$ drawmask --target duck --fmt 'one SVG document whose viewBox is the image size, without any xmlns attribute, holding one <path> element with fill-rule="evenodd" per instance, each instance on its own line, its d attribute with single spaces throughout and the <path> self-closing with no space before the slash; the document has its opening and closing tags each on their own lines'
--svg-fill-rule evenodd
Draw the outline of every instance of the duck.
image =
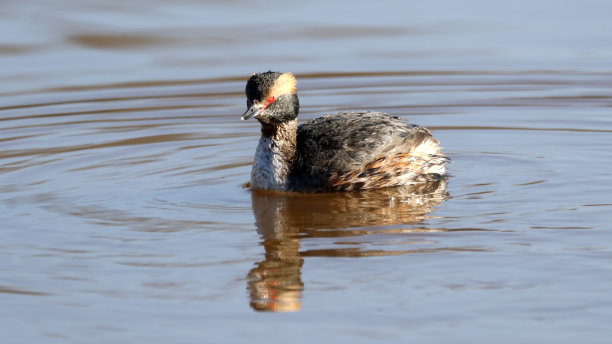
<svg viewBox="0 0 612 344">
<path fill-rule="evenodd" d="M 297 119 L 300 107 L 296 85 L 296 77 L 291 73 L 270 71 L 251 75 L 246 84 L 245 90 L 247 110 L 242 116 L 241 120 L 256 119 L 261 123 L 261 135 L 255 153 L 251 173 L 251 187 L 255 189 L 306 193 L 355 191 L 412 185 L 445 179 L 447 175 L 446 164 L 451 161 L 441 150 L 439 143 L 427 128 L 404 121 L 397 115 L 373 111 L 352 111 L 326 115 L 298 125 Z"/>
</svg>

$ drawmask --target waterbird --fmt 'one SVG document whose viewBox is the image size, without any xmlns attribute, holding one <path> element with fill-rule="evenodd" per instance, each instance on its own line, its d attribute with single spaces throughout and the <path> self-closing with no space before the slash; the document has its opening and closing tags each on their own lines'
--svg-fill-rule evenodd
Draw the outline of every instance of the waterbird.
<svg viewBox="0 0 612 344">
<path fill-rule="evenodd" d="M 269 71 L 254 74 L 248 79 L 245 90 L 247 101 L 247 109 L 241 120 L 256 118 L 261 124 L 261 136 L 256 150 L 251 173 L 251 187 L 259 189 L 295 192 L 331 192 L 361 190 L 411 185 L 441 180 L 447 177 L 446 165 L 450 160 L 441 150 L 439 143 L 428 129 L 404 121 L 396 115 L 372 111 L 352 111 L 323 116 L 299 125 L 297 119 L 300 106 L 296 88 L 297 80 L 293 74 Z"/>
</svg>

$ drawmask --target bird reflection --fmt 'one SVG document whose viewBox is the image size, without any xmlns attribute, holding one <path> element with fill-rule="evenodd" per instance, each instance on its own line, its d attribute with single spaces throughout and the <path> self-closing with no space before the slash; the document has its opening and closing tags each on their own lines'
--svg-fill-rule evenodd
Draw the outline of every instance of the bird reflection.
<svg viewBox="0 0 612 344">
<path fill-rule="evenodd" d="M 300 310 L 304 285 L 301 279 L 301 269 L 305 256 L 357 256 L 398 254 L 398 251 L 365 251 L 358 248 L 338 248 L 300 251 L 300 238 L 336 238 L 372 234 L 368 228 L 393 225 L 412 224 L 423 221 L 432 210 L 448 197 L 445 180 L 415 186 L 358 192 L 318 194 L 299 194 L 252 190 L 252 206 L 255 217 L 255 223 L 265 249 L 265 259 L 257 264 L 248 274 L 248 289 L 250 293 L 250 306 L 257 311 L 287 312 Z M 375 231 L 378 233 L 394 232 L 393 229 Z"/>
</svg>

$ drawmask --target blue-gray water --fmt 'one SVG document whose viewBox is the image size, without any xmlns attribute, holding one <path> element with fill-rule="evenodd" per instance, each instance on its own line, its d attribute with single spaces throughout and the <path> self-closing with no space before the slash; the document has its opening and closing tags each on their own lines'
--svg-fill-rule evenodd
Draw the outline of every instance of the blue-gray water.
<svg viewBox="0 0 612 344">
<path fill-rule="evenodd" d="M 341 1 L 286 2 L 107 1 L 102 3 L 67 1 L 7 1 L 0 4 L 0 271 L 0 329 L 10 343 L 233 343 L 278 341 L 351 343 L 380 342 L 607 343 L 612 333 L 612 243 L 612 20 L 612 3 L 605 1 L 475 1 L 391 2 Z M 449 182 L 420 190 L 391 190 L 329 195 L 275 195 L 246 189 L 259 132 L 258 122 L 238 120 L 245 108 L 244 83 L 250 74 L 270 69 L 296 73 L 303 121 L 336 111 L 362 109 L 388 111 L 430 128 L 453 160 Z"/>
</svg>

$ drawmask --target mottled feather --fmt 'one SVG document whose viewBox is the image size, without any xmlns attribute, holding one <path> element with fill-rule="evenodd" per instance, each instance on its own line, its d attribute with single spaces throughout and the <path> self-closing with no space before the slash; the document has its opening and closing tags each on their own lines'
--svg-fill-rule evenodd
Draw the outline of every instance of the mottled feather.
<svg viewBox="0 0 612 344">
<path fill-rule="evenodd" d="M 383 187 L 398 183 L 397 177 L 413 168 L 417 159 L 409 154 L 427 140 L 431 140 L 437 150 L 437 143 L 428 130 L 422 127 L 404 122 L 396 116 L 378 112 L 349 112 L 324 116 L 298 126 L 297 139 L 297 154 L 289 181 L 294 189 L 332 189 L 340 190 Z M 388 162 L 396 165 L 391 171 L 383 166 L 386 161 L 385 157 L 391 157 Z M 351 186 L 347 186 L 350 179 Z M 403 166 L 400 170 L 396 169 Z"/>
</svg>

